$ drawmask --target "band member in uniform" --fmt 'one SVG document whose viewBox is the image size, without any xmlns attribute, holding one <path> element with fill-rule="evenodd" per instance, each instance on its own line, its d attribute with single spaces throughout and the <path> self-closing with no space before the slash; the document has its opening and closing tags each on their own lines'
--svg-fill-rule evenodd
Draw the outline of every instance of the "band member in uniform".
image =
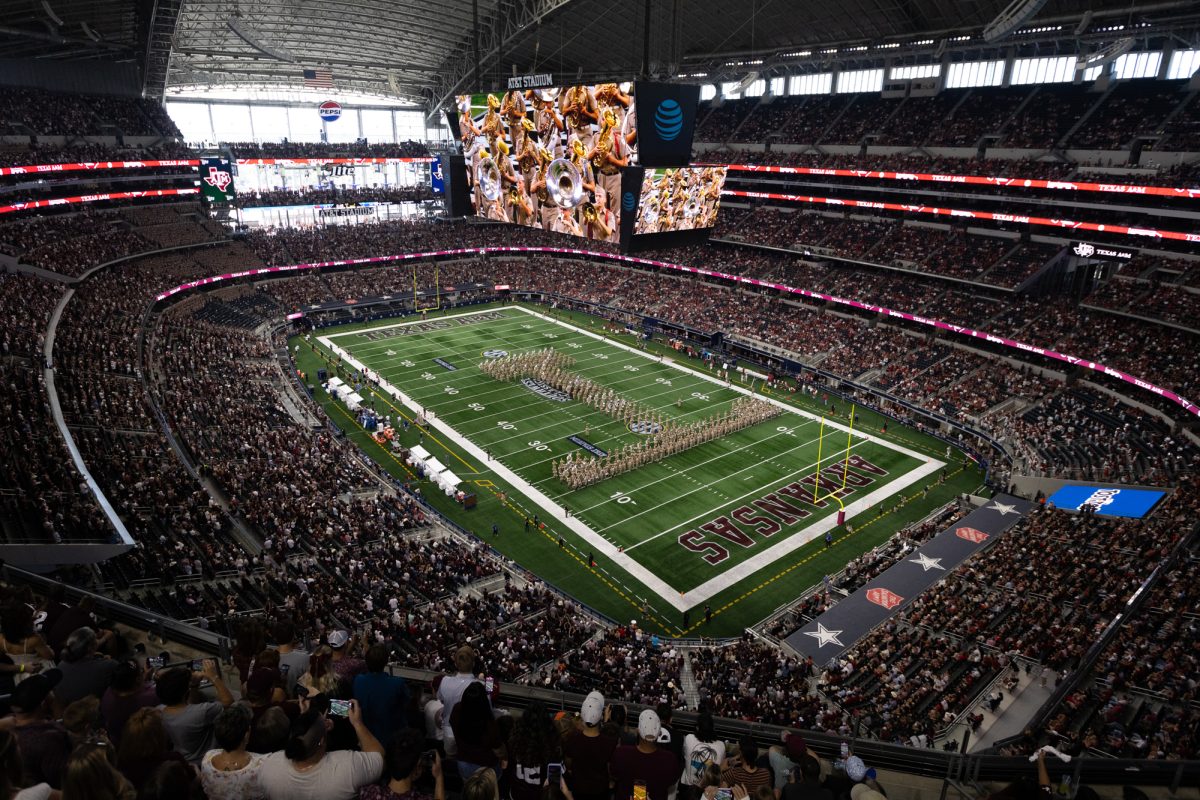
<svg viewBox="0 0 1200 800">
<path fill-rule="evenodd" d="M 555 232 L 567 234 L 579 237 L 583 237 L 583 232 L 576 220 L 572 209 L 560 208 L 554 219 L 552 230 Z"/>
<path fill-rule="evenodd" d="M 481 131 L 475 124 L 471 114 L 471 102 L 469 94 L 460 97 L 458 102 L 460 131 L 464 151 L 471 149 L 476 137 L 481 136 Z"/>
<path fill-rule="evenodd" d="M 508 203 L 511 222 L 532 227 L 535 221 L 534 206 L 525 190 L 525 184 L 523 179 L 518 177 L 516 183 L 508 190 Z"/>
<path fill-rule="evenodd" d="M 616 127 L 616 112 L 610 108 L 603 111 L 601 132 L 597 138 L 595 146 L 589 154 L 589 159 L 597 175 L 597 182 L 604 187 L 608 199 L 607 206 L 615 215 L 620 191 L 621 176 L 618 170 L 622 167 L 627 166 L 628 148 Z"/>
<path fill-rule="evenodd" d="M 477 216 L 484 216 L 487 212 L 487 202 L 482 193 L 482 188 L 478 179 L 479 170 L 485 160 L 491 158 L 491 153 L 480 141 L 476 142 L 472 155 L 468 156 L 471 160 L 471 167 L 468 171 L 468 177 L 472 190 L 472 202 Z"/>
<path fill-rule="evenodd" d="M 537 205 L 541 220 L 541 229 L 548 231 L 553 230 L 553 222 L 558 208 L 552 196 L 548 190 L 546 175 L 547 167 L 552 160 L 551 155 L 544 147 L 538 147 L 539 163 L 535 168 L 534 179 L 530 184 L 530 192 Z"/>
<path fill-rule="evenodd" d="M 557 114 L 553 100 L 543 100 L 539 94 L 531 90 L 531 95 L 535 110 L 535 128 L 539 135 L 540 144 L 544 147 L 555 157 L 560 157 L 562 153 L 562 139 L 561 135 L 565 127 L 562 118 Z"/>
<path fill-rule="evenodd" d="M 586 157 L 586 148 L 582 141 L 576 138 L 572 138 L 569 145 L 568 159 L 579 171 L 582 178 L 583 189 L 585 196 L 594 193 L 596 185 L 591 163 Z"/>
<path fill-rule="evenodd" d="M 606 204 L 606 190 L 602 187 L 598 186 L 596 190 L 596 202 L 592 204 L 584 204 L 583 209 L 584 226 L 587 238 L 602 241 L 616 242 L 619 237 L 619 232 L 616 214 Z"/>
<path fill-rule="evenodd" d="M 503 194 L 492 201 L 488 202 L 486 218 L 490 220 L 509 223 L 510 219 L 504 205 L 504 196 Z"/>
<path fill-rule="evenodd" d="M 493 94 L 488 94 L 487 99 L 487 111 L 480 126 L 481 133 L 487 137 L 490 151 L 496 152 L 496 142 L 504 140 L 504 134 L 501 117 L 497 112 L 500 105 L 499 99 Z"/>
<path fill-rule="evenodd" d="M 560 110 L 565 120 L 570 133 L 584 143 L 585 150 L 592 148 L 594 134 L 592 126 L 599 121 L 599 114 L 595 98 L 588 87 L 580 85 L 569 88 L 560 96 Z"/>
<path fill-rule="evenodd" d="M 496 163 L 499 170 L 501 185 L 501 198 L 504 202 L 506 213 L 511 217 L 511 209 L 508 202 L 508 192 L 516 184 L 518 177 L 512 163 L 509 146 L 502 138 L 497 142 Z"/>
<path fill-rule="evenodd" d="M 522 144 L 521 149 L 517 150 L 517 168 L 523 179 L 526 187 L 532 187 L 535 169 L 539 161 L 538 145 L 534 140 L 534 136 L 524 135 L 521 138 Z M 523 133 L 528 134 L 528 129 L 524 126 L 533 124 L 528 118 L 523 118 L 521 123 L 518 127 L 522 128 Z"/>
<path fill-rule="evenodd" d="M 526 137 L 527 129 L 522 125 L 522 121 L 526 119 L 526 106 L 524 92 L 512 90 L 505 94 L 501 103 L 500 112 L 502 118 L 507 125 L 513 151 L 519 154 L 522 149 L 523 142 Z"/>
</svg>

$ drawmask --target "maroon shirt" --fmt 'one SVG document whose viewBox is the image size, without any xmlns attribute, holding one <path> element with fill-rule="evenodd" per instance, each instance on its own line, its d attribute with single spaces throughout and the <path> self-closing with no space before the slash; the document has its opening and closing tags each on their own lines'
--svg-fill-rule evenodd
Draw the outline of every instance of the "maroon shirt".
<svg viewBox="0 0 1200 800">
<path fill-rule="evenodd" d="M 574 731 L 568 736 L 563 749 L 564 758 L 569 761 L 567 776 L 567 783 L 573 794 L 588 797 L 607 795 L 609 780 L 609 765 L 618 743 L 616 738 L 602 734 L 596 737 L 589 737 L 578 731 Z"/>
<path fill-rule="evenodd" d="M 612 761 L 612 772 L 615 783 L 614 800 L 628 800 L 632 797 L 634 781 L 640 780 L 646 783 L 649 800 L 667 800 L 671 787 L 677 780 L 680 773 L 678 761 L 673 753 L 663 748 L 658 748 L 652 753 L 645 753 L 639 750 L 636 745 L 624 745 L 615 750 Z"/>
</svg>

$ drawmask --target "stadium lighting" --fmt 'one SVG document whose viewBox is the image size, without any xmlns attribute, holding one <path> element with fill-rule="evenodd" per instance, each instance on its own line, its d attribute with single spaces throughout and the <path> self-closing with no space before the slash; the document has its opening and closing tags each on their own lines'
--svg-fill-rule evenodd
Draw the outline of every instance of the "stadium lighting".
<svg viewBox="0 0 1200 800">
<path fill-rule="evenodd" d="M 1005 38 L 1026 23 L 1040 11 L 1045 4 L 1047 0 L 1015 0 L 990 23 L 984 28 L 983 37 L 986 42 L 993 42 Z"/>
<path fill-rule="evenodd" d="M 1098 68 L 1105 66 L 1131 50 L 1135 43 L 1133 37 L 1127 37 L 1116 41 L 1104 48 L 1086 57 L 1077 60 L 1076 72 L 1083 72 L 1089 69 Z"/>
<path fill-rule="evenodd" d="M 232 17 L 227 19 L 226 23 L 230 30 L 252 48 L 265 55 L 278 60 L 293 63 L 298 60 L 289 51 L 277 46 L 267 44 L 261 40 L 259 34 L 240 20 Z"/>
</svg>

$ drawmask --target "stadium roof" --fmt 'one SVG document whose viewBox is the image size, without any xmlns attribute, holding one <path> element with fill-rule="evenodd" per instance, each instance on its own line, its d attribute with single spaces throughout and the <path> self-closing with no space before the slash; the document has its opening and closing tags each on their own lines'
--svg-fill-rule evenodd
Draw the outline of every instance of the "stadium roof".
<svg viewBox="0 0 1200 800">
<path fill-rule="evenodd" d="M 0 37 L 6 56 L 64 59 L 98 58 L 139 62 L 147 93 L 160 96 L 167 87 L 250 85 L 286 88 L 303 86 L 305 69 L 330 70 L 337 88 L 407 98 L 431 108 L 455 92 L 503 85 L 505 75 L 550 72 L 563 81 L 630 76 L 642 73 L 644 53 L 649 53 L 649 74 L 668 76 L 702 74 L 709 80 L 786 67 L 797 51 L 837 46 L 843 58 L 848 50 L 861 49 L 864 58 L 901 55 L 906 50 L 874 51 L 881 44 L 896 43 L 905 49 L 932 39 L 931 50 L 945 39 L 971 34 L 973 39 L 954 42 L 955 50 L 981 43 L 979 32 L 1009 4 L 1007 0 L 624 0 L 192 0 L 8 0 L 0 5 Z M 1185 0 L 1149 3 L 1124 0 L 1048 0 L 1030 24 L 1036 31 L 1019 39 L 1026 44 L 1074 42 L 1074 26 L 1085 12 L 1093 12 L 1092 31 L 1097 40 L 1122 34 L 1096 32 L 1103 25 L 1155 23 L 1143 33 L 1171 28 L 1195 30 L 1200 20 L 1197 3 Z M 475 77 L 473 18 L 478 14 L 480 71 Z"/>
</svg>

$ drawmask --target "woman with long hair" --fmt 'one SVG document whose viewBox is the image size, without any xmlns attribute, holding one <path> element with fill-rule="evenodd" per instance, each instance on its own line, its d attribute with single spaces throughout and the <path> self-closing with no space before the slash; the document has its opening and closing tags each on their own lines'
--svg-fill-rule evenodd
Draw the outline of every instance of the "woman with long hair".
<svg viewBox="0 0 1200 800">
<path fill-rule="evenodd" d="M 235 642 L 232 652 L 232 660 L 239 673 L 239 681 L 244 684 L 249 676 L 251 664 L 259 653 L 266 649 L 267 635 L 265 626 L 259 618 L 248 618 L 234 624 L 234 634 Z"/>
<path fill-rule="evenodd" d="M 476 681 L 467 686 L 460 701 L 454 706 L 450 722 L 457 746 L 457 758 L 460 774 L 465 780 L 483 766 L 495 769 L 498 775 L 505 767 L 504 743 L 483 683 Z"/>
<path fill-rule="evenodd" d="M 298 683 L 308 689 L 311 694 L 321 693 L 331 697 L 339 697 L 340 684 L 333 667 L 333 651 L 328 645 L 321 645 L 314 650 L 310 657 L 309 670 L 300 677 Z"/>
<path fill-rule="evenodd" d="M 560 760 L 560 746 L 554 725 L 543 703 L 533 699 L 515 723 L 507 743 L 508 760 L 506 782 L 509 797 L 513 800 L 539 800 L 543 795 L 542 787 L 547 778 L 547 764 Z"/>
<path fill-rule="evenodd" d="M 137 710 L 126 722 L 116 760 L 117 769 L 139 790 L 150 775 L 156 771 L 161 764 L 171 761 L 187 764 L 185 758 L 173 749 L 164 723 L 161 709 L 147 707 Z"/>
<path fill-rule="evenodd" d="M 53 666 L 55 654 L 42 636 L 35 631 L 34 623 L 35 613 L 33 608 L 23 603 L 17 602 L 0 609 L 0 649 L 10 657 L 15 666 L 14 682 L 19 683 L 29 675 L 40 671 L 48 665 Z"/>
<path fill-rule="evenodd" d="M 137 800 L 137 791 L 127 778 L 115 769 L 111 760 L 111 745 L 106 742 L 91 742 L 80 745 L 72 752 L 67 762 L 62 786 L 62 800 Z"/>
</svg>

